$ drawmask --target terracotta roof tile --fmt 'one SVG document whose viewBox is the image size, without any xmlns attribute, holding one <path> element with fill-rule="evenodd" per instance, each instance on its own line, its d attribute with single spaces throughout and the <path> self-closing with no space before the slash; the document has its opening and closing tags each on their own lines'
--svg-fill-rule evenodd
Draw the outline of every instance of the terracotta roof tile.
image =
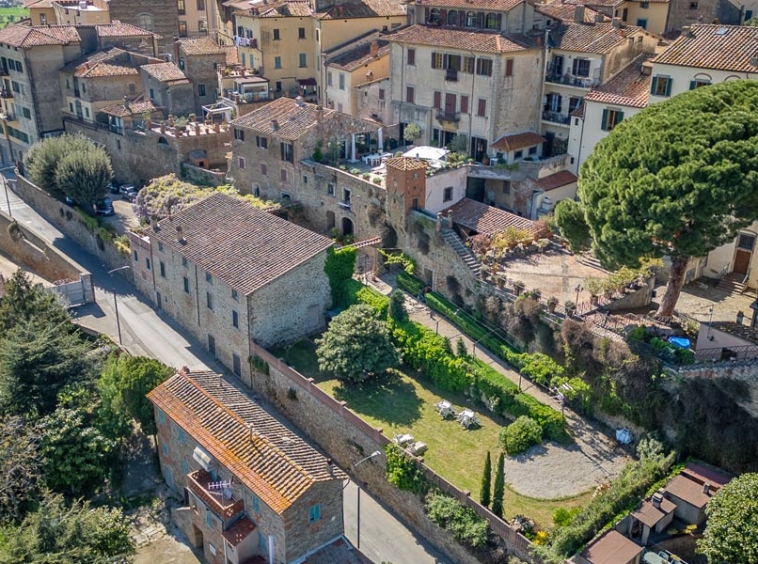
<svg viewBox="0 0 758 564">
<path fill-rule="evenodd" d="M 333 5 L 330 9 L 314 14 L 317 19 L 346 19 L 355 18 L 405 16 L 406 12 L 404 4 L 399 0 L 364 0 L 360 1 Z"/>
<path fill-rule="evenodd" d="M 318 123 L 318 110 L 316 105 L 305 103 L 299 106 L 296 100 L 282 97 L 246 115 L 232 121 L 230 125 L 271 133 L 276 133 L 277 137 L 288 140 L 296 140 L 309 129 Z M 322 119 L 328 119 L 336 112 L 332 109 L 322 108 Z M 277 122 L 275 126 L 272 122 Z"/>
<path fill-rule="evenodd" d="M 585 97 L 585 102 L 590 101 L 601 103 L 619 105 L 638 108 L 643 108 L 647 106 L 650 91 L 651 79 L 651 73 L 643 74 L 642 69 L 643 64 L 651 59 L 654 55 L 644 55 L 639 57 L 613 78 L 605 84 L 589 92 Z"/>
<path fill-rule="evenodd" d="M 267 5 L 262 8 L 253 4 L 251 10 L 258 10 L 258 17 L 306 17 L 312 15 L 314 10 L 310 2 L 301 0 L 285 0 L 287 1 Z"/>
<path fill-rule="evenodd" d="M 226 55 L 226 65 L 235 65 L 239 63 L 239 57 L 237 47 L 233 45 L 229 46 L 224 46 L 223 48 Z"/>
<path fill-rule="evenodd" d="M 444 216 L 452 211 L 453 222 L 480 233 L 493 235 L 503 231 L 509 227 L 525 230 L 530 233 L 534 232 L 533 222 L 527 219 L 506 211 L 466 198 L 465 198 L 442 212 Z"/>
<path fill-rule="evenodd" d="M 443 8 L 461 8 L 470 10 L 473 7 L 477 9 L 486 9 L 502 11 L 508 11 L 522 4 L 526 0 L 476 0 L 476 3 L 469 0 L 417 0 L 415 3 L 419 5 L 426 5 Z"/>
<path fill-rule="evenodd" d="M 643 548 L 613 529 L 591 543 L 580 555 L 592 564 L 618 564 L 630 562 L 643 552 Z"/>
<path fill-rule="evenodd" d="M 576 175 L 569 171 L 564 170 L 552 174 L 542 178 L 537 182 L 545 192 L 576 182 L 578 178 Z"/>
<path fill-rule="evenodd" d="M 132 116 L 137 115 L 141 115 L 146 112 L 155 112 L 157 109 L 151 100 L 145 98 L 144 93 L 126 104 L 120 103 L 105 107 L 100 110 L 104 113 L 120 117 Z"/>
<path fill-rule="evenodd" d="M 141 67 L 147 74 L 162 82 L 169 82 L 186 81 L 188 80 L 185 74 L 180 70 L 178 66 L 171 62 L 164 62 L 162 63 L 158 63 L 143 65 Z"/>
<path fill-rule="evenodd" d="M 716 488 L 709 488 L 709 493 L 705 493 L 703 484 L 700 484 L 686 476 L 681 475 L 677 475 L 668 482 L 664 488 L 667 493 L 677 497 L 697 508 L 704 508 L 707 503 L 715 492 Z"/>
<path fill-rule="evenodd" d="M 108 24 L 99 24 L 94 26 L 99 37 L 154 37 L 159 38 L 161 37 L 151 32 L 133 25 L 115 20 Z"/>
<path fill-rule="evenodd" d="M 537 133 L 531 132 L 524 132 L 521 133 L 503 136 L 492 144 L 492 148 L 502 152 L 507 152 L 534 146 L 544 143 L 546 139 Z"/>
<path fill-rule="evenodd" d="M 201 37 L 203 38 L 185 39 L 178 40 L 179 48 L 188 55 L 219 55 L 224 53 L 224 48 L 215 43 L 214 41 L 207 37 Z"/>
<path fill-rule="evenodd" d="M 250 205 L 233 197 L 221 194 L 215 194 L 160 222 L 158 229 L 151 229 L 149 235 L 201 267 L 244 295 L 250 294 L 332 246 L 331 240 Z M 181 242 L 177 240 L 177 227 L 181 227 Z"/>
<path fill-rule="evenodd" d="M 630 36 L 642 29 L 635 26 L 628 26 L 624 28 L 616 28 L 610 23 L 581 24 L 565 22 L 554 28 L 550 35 L 551 44 L 557 49 L 579 52 L 603 54 L 609 51 L 621 42 L 627 41 Z"/>
<path fill-rule="evenodd" d="M 758 54 L 758 27 L 744 26 L 732 26 L 713 24 L 697 24 L 692 26 L 690 35 L 683 34 L 672 43 L 665 51 L 653 59 L 653 63 L 722 70 L 737 72 L 758 73 L 758 68 L 750 63 L 750 59 Z"/>
<path fill-rule="evenodd" d="M 384 40 L 378 40 L 378 50 L 377 55 L 371 55 L 371 43 L 365 43 L 342 53 L 328 60 L 327 65 L 348 71 L 352 71 L 359 68 L 375 59 L 390 55 L 389 41 Z"/>
<path fill-rule="evenodd" d="M 82 41 L 75 27 L 71 26 L 39 26 L 31 27 L 26 25 L 16 24 L 0 30 L 0 44 L 5 44 L 14 47 L 18 47 L 26 49 L 37 46 L 50 45 L 66 45 L 70 43 L 76 43 Z"/>
<path fill-rule="evenodd" d="M 688 462 L 681 474 L 689 477 L 695 481 L 702 484 L 709 483 L 715 489 L 719 489 L 730 481 L 732 477 L 720 469 L 708 466 L 703 463 Z"/>
<path fill-rule="evenodd" d="M 61 70 L 65 73 L 73 73 L 75 77 L 85 78 L 83 77 L 138 75 L 139 62 L 144 62 L 146 58 L 140 54 L 138 59 L 132 60 L 131 54 L 124 50 L 119 48 L 112 48 L 107 50 L 94 53 L 71 63 Z M 159 59 L 146 59 L 155 62 L 159 62 Z"/>
<path fill-rule="evenodd" d="M 387 159 L 385 166 L 387 167 L 405 171 L 416 170 L 425 170 L 428 164 L 424 161 L 419 159 L 407 157 L 395 157 Z"/>
<path fill-rule="evenodd" d="M 675 504 L 669 500 L 664 498 L 661 502 L 660 508 L 655 507 L 651 501 L 644 501 L 640 507 L 635 511 L 631 515 L 646 525 L 652 528 L 662 519 L 676 508 Z"/>
<path fill-rule="evenodd" d="M 535 11 L 549 17 L 554 20 L 566 22 L 574 22 L 575 18 L 575 12 L 577 7 L 583 7 L 583 21 L 586 23 L 593 23 L 597 22 L 599 17 L 601 22 L 609 22 L 610 18 L 604 14 L 593 9 L 579 4 L 569 3 L 560 0 L 555 2 L 547 4 L 535 4 Z"/>
<path fill-rule="evenodd" d="M 236 547 L 256 529 L 255 523 L 245 516 L 243 517 L 228 529 L 221 534 L 231 546 Z"/>
<path fill-rule="evenodd" d="M 258 495 L 263 502 L 279 515 L 289 507 L 315 483 L 345 479 L 345 475 L 336 465 L 329 470 L 326 458 L 232 384 L 213 372 L 199 372 L 190 374 L 179 373 L 150 392 L 147 397 L 222 465 L 232 472 L 239 481 Z"/>
<path fill-rule="evenodd" d="M 468 29 L 434 26 L 428 26 L 417 24 L 402 29 L 388 37 L 389 41 L 401 43 L 416 44 L 442 47 L 470 51 L 493 53 L 504 53 L 524 51 L 531 47 L 520 38 L 517 43 L 515 38 L 507 38 L 495 31 L 479 30 L 473 31 Z"/>
</svg>

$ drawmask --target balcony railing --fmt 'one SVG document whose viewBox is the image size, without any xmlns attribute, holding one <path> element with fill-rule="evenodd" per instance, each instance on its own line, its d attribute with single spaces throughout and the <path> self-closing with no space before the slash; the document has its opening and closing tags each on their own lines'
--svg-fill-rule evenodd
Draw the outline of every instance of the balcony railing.
<svg viewBox="0 0 758 564">
<path fill-rule="evenodd" d="M 570 116 L 563 114 L 559 112 L 549 111 L 543 111 L 542 118 L 543 120 L 564 125 L 570 125 Z"/>
<path fill-rule="evenodd" d="M 209 473 L 204 470 L 198 470 L 187 475 L 187 488 L 213 512 L 225 521 L 231 520 L 236 516 L 244 512 L 244 500 L 235 498 L 231 489 L 231 485 L 220 481 L 213 481 Z"/>
<path fill-rule="evenodd" d="M 351 208 L 351 201 L 349 200 L 345 200 L 338 202 L 338 204 L 339 206 L 348 210 L 352 209 Z"/>
<path fill-rule="evenodd" d="M 559 74 L 548 71 L 546 74 L 545 79 L 547 82 L 582 88 L 593 88 L 600 85 L 600 80 L 596 78 L 575 76 L 568 74 Z"/>
<path fill-rule="evenodd" d="M 9 90 L 4 89 L 0 90 L 0 98 L 8 99 L 12 99 L 14 97 L 12 91 L 10 90 Z"/>
<path fill-rule="evenodd" d="M 458 122 L 460 119 L 460 112 L 450 112 L 443 110 L 438 110 L 436 116 L 437 120 L 441 122 Z"/>
<path fill-rule="evenodd" d="M 457 82 L 458 80 L 458 70 L 454 69 L 446 69 L 445 77 L 445 81 L 453 82 Z"/>
</svg>

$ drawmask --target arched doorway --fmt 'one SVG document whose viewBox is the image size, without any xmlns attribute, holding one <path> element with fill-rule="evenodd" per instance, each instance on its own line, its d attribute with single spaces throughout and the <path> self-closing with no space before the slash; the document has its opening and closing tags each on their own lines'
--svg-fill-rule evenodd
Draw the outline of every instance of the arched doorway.
<svg viewBox="0 0 758 564">
<path fill-rule="evenodd" d="M 347 235 L 353 236 L 354 232 L 354 228 L 353 223 L 351 219 L 343 216 L 342 223 L 342 232 L 343 236 L 349 236 Z"/>
</svg>

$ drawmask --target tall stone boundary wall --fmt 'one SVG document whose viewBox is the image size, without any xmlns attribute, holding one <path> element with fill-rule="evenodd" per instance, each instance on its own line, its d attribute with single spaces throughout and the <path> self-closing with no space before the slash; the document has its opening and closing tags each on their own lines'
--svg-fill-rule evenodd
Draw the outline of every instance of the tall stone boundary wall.
<svg viewBox="0 0 758 564">
<path fill-rule="evenodd" d="M 98 235 L 91 232 L 75 209 L 50 196 L 27 179 L 18 174 L 17 180 L 9 183 L 13 191 L 46 220 L 57 228 L 66 236 L 71 238 L 85 249 L 107 265 L 109 269 L 118 268 L 130 264 L 129 257 L 120 252 L 115 246 L 107 243 Z M 131 270 L 125 270 L 120 273 L 131 279 Z"/>
<path fill-rule="evenodd" d="M 335 400 L 316 386 L 312 379 L 306 378 L 253 342 L 252 352 L 268 364 L 268 375 L 253 369 L 251 387 L 269 402 L 283 415 L 291 421 L 333 458 L 336 463 L 350 472 L 353 480 L 394 511 L 418 534 L 458 564 L 478 564 L 478 560 L 462 546 L 453 541 L 451 535 L 429 520 L 425 514 L 422 500 L 412 493 L 401 491 L 386 480 L 386 458 L 382 456 L 365 462 L 356 468 L 354 464 L 377 450 L 383 451 L 390 440 L 378 429 L 373 428 L 347 408 L 346 403 Z M 499 518 L 470 498 L 468 494 L 458 489 L 421 463 L 421 467 L 430 482 L 465 505 L 472 508 L 489 521 L 491 530 L 502 539 L 508 551 L 530 562 L 536 561 L 531 554 L 531 543 Z"/>
<path fill-rule="evenodd" d="M 76 282 L 81 285 L 83 303 L 93 303 L 95 299 L 94 287 L 92 281 L 92 275 L 82 267 L 42 240 L 28 228 L 16 223 L 17 232 L 19 236 L 14 239 L 8 228 L 15 222 L 3 212 L 0 212 L 0 252 L 10 257 L 16 262 L 45 279 L 52 282 L 65 279 Z"/>
</svg>

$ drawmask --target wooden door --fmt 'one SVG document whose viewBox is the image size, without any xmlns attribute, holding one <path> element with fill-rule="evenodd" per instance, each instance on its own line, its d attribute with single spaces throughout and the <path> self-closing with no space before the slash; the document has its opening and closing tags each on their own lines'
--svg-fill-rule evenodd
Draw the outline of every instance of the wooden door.
<svg viewBox="0 0 758 564">
<path fill-rule="evenodd" d="M 452 93 L 445 93 L 445 106 L 444 110 L 446 116 L 453 116 L 456 112 L 456 104 L 457 98 L 456 94 Z"/>
<path fill-rule="evenodd" d="M 746 274 L 748 271 L 750 263 L 752 252 L 742 249 L 737 249 L 735 256 L 733 272 L 741 274 Z"/>
</svg>

